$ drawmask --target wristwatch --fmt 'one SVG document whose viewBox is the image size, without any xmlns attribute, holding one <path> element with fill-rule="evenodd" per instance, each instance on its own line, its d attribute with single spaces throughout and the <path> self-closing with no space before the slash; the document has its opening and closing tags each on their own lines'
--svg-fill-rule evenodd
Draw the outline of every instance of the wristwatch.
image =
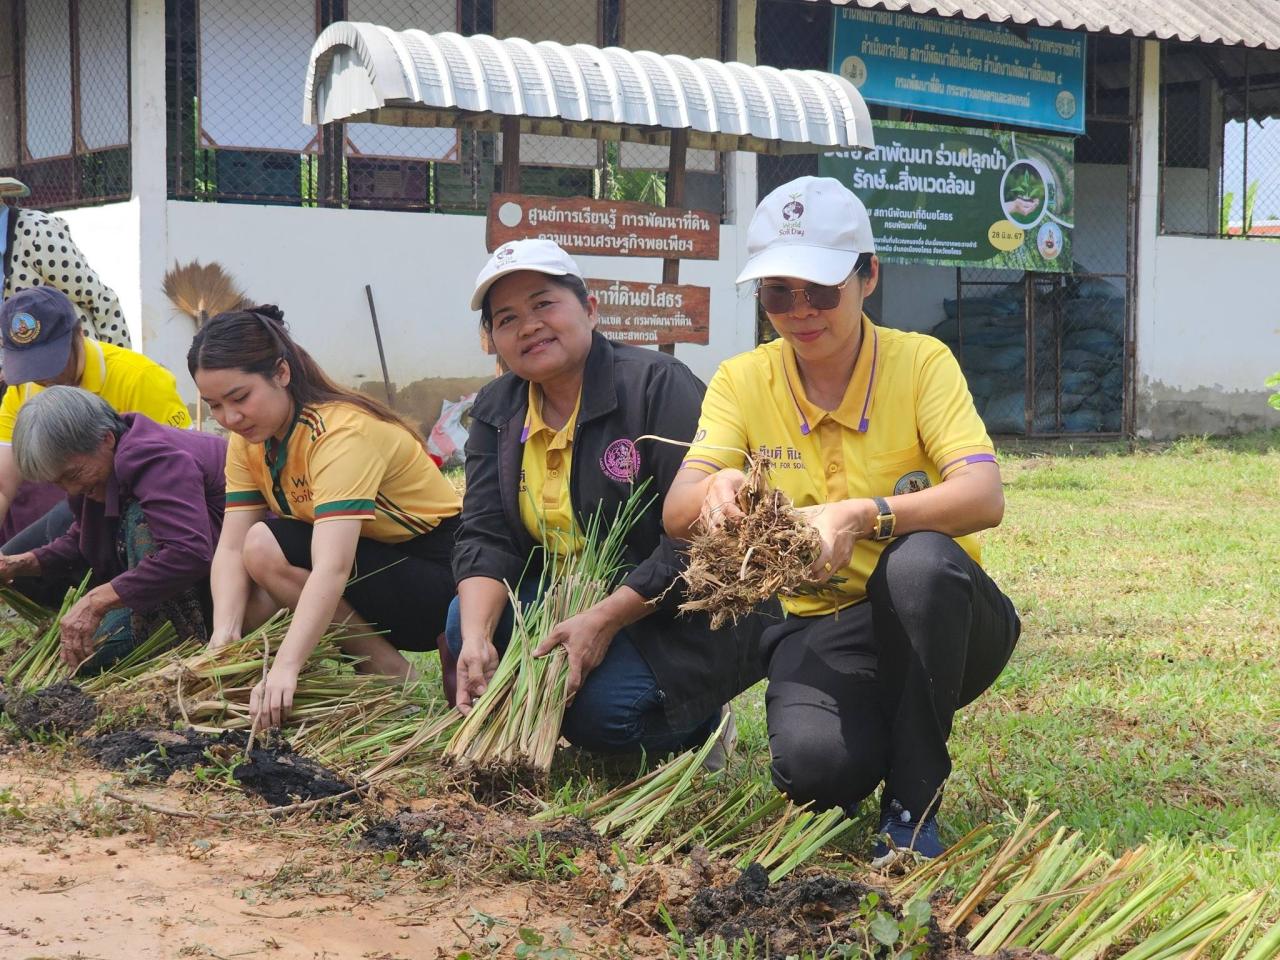
<svg viewBox="0 0 1280 960">
<path fill-rule="evenodd" d="M 872 534 L 872 539 L 879 541 L 887 540 L 893 537 L 896 521 L 896 516 L 891 510 L 885 498 L 876 496 L 872 498 L 877 508 L 877 515 L 873 523 Z"/>
</svg>

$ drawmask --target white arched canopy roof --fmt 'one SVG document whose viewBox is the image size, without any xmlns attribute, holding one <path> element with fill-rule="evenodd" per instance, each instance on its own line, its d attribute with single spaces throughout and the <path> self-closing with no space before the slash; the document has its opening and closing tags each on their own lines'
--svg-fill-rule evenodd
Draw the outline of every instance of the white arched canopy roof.
<svg viewBox="0 0 1280 960">
<path fill-rule="evenodd" d="M 502 117 L 519 117 L 522 131 L 540 134 L 622 140 L 658 144 L 669 143 L 671 129 L 688 129 L 688 146 L 701 149 L 785 153 L 874 146 L 867 104 L 847 80 L 827 72 L 780 69 L 639 51 L 544 42 L 408 30 L 399 32 L 369 23 L 338 22 L 325 29 L 313 44 L 306 80 L 303 119 L 308 125 L 342 121 L 430 127 L 455 126 L 499 130 Z"/>
</svg>

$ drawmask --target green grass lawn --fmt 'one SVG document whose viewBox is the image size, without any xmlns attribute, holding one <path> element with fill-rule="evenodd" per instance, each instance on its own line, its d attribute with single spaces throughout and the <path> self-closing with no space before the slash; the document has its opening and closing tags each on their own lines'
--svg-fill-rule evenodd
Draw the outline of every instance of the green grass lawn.
<svg viewBox="0 0 1280 960">
<path fill-rule="evenodd" d="M 1029 795 L 1062 812 L 1062 821 L 1117 851 L 1153 838 L 1193 851 L 1206 889 L 1280 886 L 1280 503 L 1280 431 L 1234 440 L 1192 440 L 1164 446 L 1021 444 L 1000 451 L 1007 503 L 1003 526 L 983 534 L 984 565 L 1016 603 L 1023 619 L 1023 635 L 1010 665 L 991 690 L 958 716 L 951 742 L 955 766 L 943 811 L 944 839 L 957 839 L 972 827 L 999 817 L 1006 805 L 1021 811 Z M 740 697 L 738 709 L 745 753 L 767 757 L 761 687 Z"/>
<path fill-rule="evenodd" d="M 1280 474 L 1280 432 L 1227 441 L 1186 440 L 1167 447 L 1102 448 L 1025 445 L 1003 453 L 1007 506 L 1005 523 L 984 538 L 987 566 L 1021 610 L 1025 628 L 1017 654 L 995 688 L 962 715 L 953 738 L 956 767 L 948 810 L 953 830 L 987 819 L 997 804 L 1033 793 L 1062 811 L 1065 822 L 1124 846 L 1152 837 L 1194 848 L 1203 874 L 1227 886 L 1280 884 Z"/>
<path fill-rule="evenodd" d="M 1019 443 L 1000 451 L 1007 503 L 1004 524 L 983 536 L 984 564 L 1017 605 L 1023 619 L 1023 635 L 1010 665 L 991 690 L 957 717 L 952 743 L 955 767 L 942 813 L 944 839 L 957 840 L 971 828 L 1000 818 L 1007 809 L 1021 813 L 1031 796 L 1113 854 L 1150 840 L 1193 853 L 1198 880 L 1186 897 L 1232 889 L 1280 887 L 1280 494 L 1280 431 L 1231 440 L 1188 440 L 1169 445 Z M 741 738 L 731 776 L 769 780 L 762 683 L 741 696 L 735 704 Z M 572 756 L 557 764 L 553 781 L 567 793 L 592 794 L 634 772 Z M 846 851 L 861 858 L 873 842 L 875 804 L 869 802 Z"/>
</svg>

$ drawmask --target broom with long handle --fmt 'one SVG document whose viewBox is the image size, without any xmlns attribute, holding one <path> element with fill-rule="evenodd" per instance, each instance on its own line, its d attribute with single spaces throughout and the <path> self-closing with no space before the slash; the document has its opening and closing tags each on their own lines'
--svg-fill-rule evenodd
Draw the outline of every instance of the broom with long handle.
<svg viewBox="0 0 1280 960">
<path fill-rule="evenodd" d="M 197 260 L 181 265 L 177 263 L 164 275 L 163 290 L 176 311 L 190 317 L 197 332 L 210 316 L 244 307 L 250 301 L 227 272 L 217 263 L 202 264 Z M 197 399 L 196 408 L 196 427 L 201 430 L 203 425 L 203 403 Z"/>
</svg>

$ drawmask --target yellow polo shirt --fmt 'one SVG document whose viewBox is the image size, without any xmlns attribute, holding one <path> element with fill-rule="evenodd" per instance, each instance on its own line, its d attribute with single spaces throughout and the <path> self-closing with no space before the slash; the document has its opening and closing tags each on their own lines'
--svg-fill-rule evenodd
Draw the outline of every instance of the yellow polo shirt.
<svg viewBox="0 0 1280 960">
<path fill-rule="evenodd" d="M 573 515 L 568 482 L 571 468 L 573 437 L 581 401 L 581 393 L 569 419 L 561 430 L 554 430 L 542 420 L 542 390 L 530 382 L 527 414 L 521 437 L 523 448 L 519 490 L 519 504 L 521 520 L 532 538 L 560 558 L 576 555 L 583 547 L 583 539 Z"/>
<path fill-rule="evenodd" d="M 898 495 L 930 487 L 967 462 L 995 461 L 994 450 L 954 356 L 944 344 L 931 337 L 875 326 L 864 315 L 862 344 L 848 389 L 838 409 L 825 412 L 806 398 L 792 348 L 781 338 L 723 362 L 711 381 L 703 403 L 698 432 L 682 466 L 709 472 L 745 466 L 745 458 L 721 447 L 767 455 L 773 462 L 769 483 L 787 493 L 798 508 L 846 499 Z M 861 539 L 855 546 L 849 565 L 836 573 L 845 580 L 823 596 L 783 598 L 783 607 L 792 615 L 820 615 L 865 599 L 866 583 L 887 543 Z M 977 538 L 967 535 L 956 540 L 975 561 L 981 562 Z"/>
<path fill-rule="evenodd" d="M 251 444 L 238 434 L 230 437 L 226 465 L 226 511 L 268 508 L 279 515 L 314 524 L 330 520 L 355 518 L 365 521 L 361 535 L 380 542 L 399 543 L 433 530 L 442 519 L 459 514 L 462 503 L 457 493 L 426 453 L 420 441 L 401 426 L 378 419 L 351 404 L 333 401 L 300 410 L 283 441 Z"/>
<path fill-rule="evenodd" d="M 126 348 L 86 338 L 83 342 L 85 351 L 85 364 L 79 387 L 99 396 L 119 413 L 140 413 L 159 423 L 179 428 L 191 427 L 190 415 L 177 390 L 175 377 L 165 368 L 142 354 Z M 34 383 L 9 386 L 0 405 L 0 443 L 11 444 L 18 410 L 27 399 L 41 392 L 44 388 Z"/>
</svg>

